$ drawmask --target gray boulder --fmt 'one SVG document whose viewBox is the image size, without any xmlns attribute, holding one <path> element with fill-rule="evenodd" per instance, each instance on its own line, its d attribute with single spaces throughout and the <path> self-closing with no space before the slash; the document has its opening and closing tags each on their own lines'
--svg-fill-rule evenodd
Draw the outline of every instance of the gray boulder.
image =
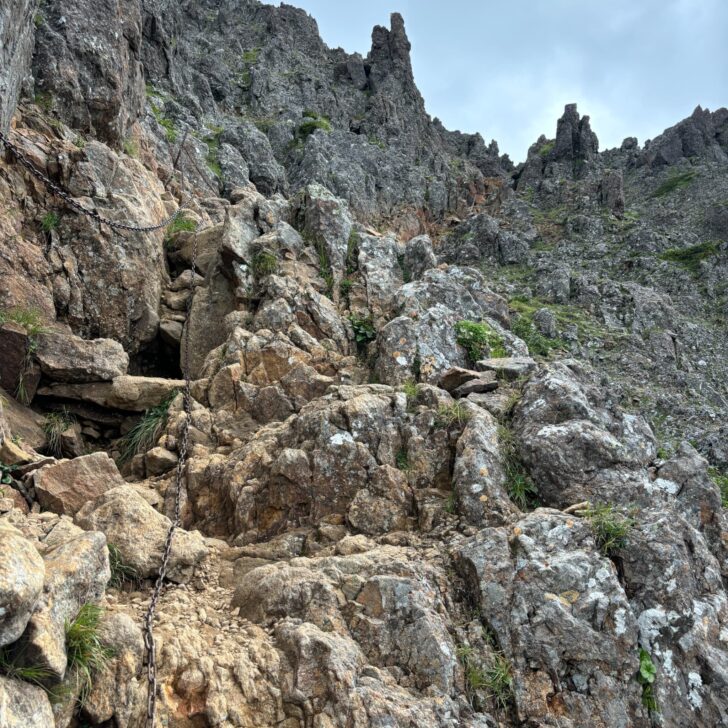
<svg viewBox="0 0 728 728">
<path fill-rule="evenodd" d="M 23 681 L 0 676 L 0 724 L 5 728 L 56 728 L 52 706 L 46 693 L 42 688 Z"/>
</svg>

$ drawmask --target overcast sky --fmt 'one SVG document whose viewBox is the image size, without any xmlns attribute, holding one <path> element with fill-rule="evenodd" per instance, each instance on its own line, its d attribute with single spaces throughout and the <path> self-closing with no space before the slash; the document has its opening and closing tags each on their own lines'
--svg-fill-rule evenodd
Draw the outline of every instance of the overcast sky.
<svg viewBox="0 0 728 728">
<path fill-rule="evenodd" d="M 713 110 L 728 105 L 728 0 L 366 0 L 357 3 L 338 0 L 288 0 L 315 17 L 326 44 L 366 55 L 370 47 L 371 29 L 375 24 L 389 26 L 389 14 L 396 10 L 403 15 L 412 50 L 415 78 L 430 114 L 439 117 L 447 128 L 481 133 L 488 143 L 493 137 L 515 162 L 524 160 L 528 147 L 541 133 L 554 137 L 555 123 L 566 103 L 576 102 L 580 113 L 589 115 L 602 149 L 620 145 L 625 136 L 636 136 L 641 144 L 690 114 L 698 104 Z"/>
</svg>

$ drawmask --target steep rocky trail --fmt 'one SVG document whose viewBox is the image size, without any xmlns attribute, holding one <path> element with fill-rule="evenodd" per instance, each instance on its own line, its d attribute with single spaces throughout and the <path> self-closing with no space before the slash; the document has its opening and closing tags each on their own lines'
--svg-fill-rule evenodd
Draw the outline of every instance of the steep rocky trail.
<svg viewBox="0 0 728 728">
<path fill-rule="evenodd" d="M 185 207 L 164 231 L 141 234 L 95 223 L 55 198 L 8 153 L 0 164 L 0 726 L 137 728 L 146 724 L 147 686 L 142 623 L 175 506 L 175 470 L 180 457 L 185 369 L 192 375 L 189 445 L 180 495 L 181 511 L 156 619 L 157 725 L 178 728 L 433 726 L 728 726 L 728 613 L 725 288 L 728 181 L 728 111 L 697 111 L 641 149 L 633 139 L 602 153 L 588 120 L 568 105 L 552 140 L 542 136 L 517 168 L 478 136 L 450 132 L 428 117 L 413 78 L 403 20 L 375 29 L 368 57 L 327 49 L 305 12 L 252 2 L 115 3 L 110 11 L 79 0 L 19 1 L 0 11 L 17 40 L 17 55 L 0 70 L 0 84 L 22 100 L 0 106 L 0 121 L 22 153 L 85 207 L 111 219 L 151 225 Z"/>
</svg>

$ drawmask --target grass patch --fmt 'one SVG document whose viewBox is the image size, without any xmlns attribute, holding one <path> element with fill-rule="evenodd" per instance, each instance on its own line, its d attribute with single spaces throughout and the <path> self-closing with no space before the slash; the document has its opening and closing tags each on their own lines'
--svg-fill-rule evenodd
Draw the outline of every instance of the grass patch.
<svg viewBox="0 0 728 728">
<path fill-rule="evenodd" d="M 444 509 L 448 514 L 454 515 L 457 510 L 457 504 L 455 492 L 451 492 L 445 500 Z"/>
<path fill-rule="evenodd" d="M 219 159 L 220 143 L 220 138 L 222 131 L 222 127 L 215 127 L 212 134 L 207 136 L 203 139 L 207 147 L 206 163 L 209 169 L 221 180 L 223 176 Z"/>
<path fill-rule="evenodd" d="M 527 472 L 523 463 L 517 451 L 513 430 L 501 424 L 498 428 L 498 439 L 500 444 L 506 480 L 506 489 L 511 499 L 521 510 L 525 510 L 536 505 L 536 498 L 538 490 Z"/>
<path fill-rule="evenodd" d="M 138 145 L 135 140 L 131 138 L 128 138 L 123 141 L 122 146 L 124 153 L 131 157 L 135 158 L 138 157 L 139 151 Z"/>
<path fill-rule="evenodd" d="M 48 442 L 48 448 L 53 455 L 58 458 L 62 457 L 62 435 L 68 428 L 72 426 L 75 420 L 65 409 L 59 411 L 48 413 L 45 417 L 42 427 Z"/>
<path fill-rule="evenodd" d="M 184 218 L 183 216 L 179 216 L 173 220 L 166 229 L 166 235 L 169 237 L 179 232 L 192 232 L 196 231 L 198 223 L 194 220 L 189 218 Z"/>
<path fill-rule="evenodd" d="M 612 557 L 620 549 L 626 545 L 628 535 L 636 523 L 633 519 L 619 512 L 610 504 L 596 504 L 588 509 L 585 515 L 589 522 L 593 532 L 597 546 L 602 554 L 608 557 Z"/>
<path fill-rule="evenodd" d="M 340 295 L 345 301 L 349 302 L 350 293 L 353 286 L 353 281 L 349 278 L 344 278 L 341 282 L 339 287 Z"/>
<path fill-rule="evenodd" d="M 469 646 L 459 646 L 456 651 L 457 657 L 463 666 L 468 697 L 472 703 L 476 691 L 482 690 L 486 692 L 488 698 L 494 702 L 498 709 L 507 710 L 513 701 L 513 683 L 512 670 L 508 659 L 500 652 L 493 652 L 489 665 L 485 668 L 478 665 L 474 659 L 474 649 Z"/>
<path fill-rule="evenodd" d="M 150 102 L 151 111 L 157 122 L 164 130 L 166 139 L 169 143 L 173 143 L 177 140 L 178 133 L 172 120 L 164 116 L 163 110 L 154 103 Z"/>
<path fill-rule="evenodd" d="M 54 211 L 50 211 L 45 214 L 41 220 L 41 225 L 43 232 L 48 233 L 58 228 L 60 222 L 60 218 L 58 214 Z"/>
<path fill-rule="evenodd" d="M 549 155 L 552 150 L 554 149 L 555 145 L 555 140 L 551 140 L 543 144 L 538 150 L 538 154 L 543 158 Z"/>
<path fill-rule="evenodd" d="M 653 197 L 657 198 L 665 196 L 670 193 L 688 186 L 696 176 L 696 172 L 692 170 L 682 173 L 673 174 L 660 185 L 653 194 Z"/>
<path fill-rule="evenodd" d="M 454 425 L 461 426 L 465 425 L 470 420 L 470 414 L 464 405 L 458 401 L 447 405 L 442 405 L 438 408 L 434 424 L 439 429 L 448 429 Z"/>
<path fill-rule="evenodd" d="M 113 655 L 113 651 L 101 643 L 98 631 L 102 610 L 98 606 L 86 603 L 82 606 L 73 622 L 66 622 L 65 631 L 66 650 L 68 659 L 68 666 L 67 670 L 76 675 L 77 687 L 80 693 L 79 702 L 83 704 L 92 686 L 94 673 L 104 668 L 108 661 Z"/>
<path fill-rule="evenodd" d="M 41 666 L 27 665 L 20 665 L 17 656 L 13 656 L 9 647 L 0 648 L 0 673 L 11 679 L 15 679 L 24 681 L 46 689 L 45 682 L 53 677 L 53 673 L 48 669 Z"/>
<path fill-rule="evenodd" d="M 179 392 L 175 390 L 156 406 L 147 410 L 136 425 L 118 442 L 120 453 L 118 460 L 119 464 L 126 463 L 137 454 L 144 452 L 153 447 L 167 423 L 169 406 Z"/>
<path fill-rule="evenodd" d="M 268 251 L 264 250 L 255 254 L 251 263 L 251 269 L 255 278 L 259 279 L 277 272 L 278 268 L 278 262 L 275 255 Z"/>
<path fill-rule="evenodd" d="M 32 308 L 27 309 L 18 307 L 0 311 L 0 325 L 5 323 L 12 322 L 22 327 L 28 336 L 32 338 L 47 331 L 42 322 L 39 310 Z"/>
<path fill-rule="evenodd" d="M 708 469 L 708 474 L 720 491 L 722 507 L 728 509 L 728 474 L 722 473 L 716 468 L 712 467 Z"/>
<path fill-rule="evenodd" d="M 139 575 L 135 568 L 125 563 L 119 550 L 113 543 L 108 543 L 109 558 L 111 575 L 109 583 L 113 587 L 119 589 L 126 583 L 135 583 L 139 581 Z"/>
<path fill-rule="evenodd" d="M 301 140 L 305 140 L 317 130 L 320 129 L 327 133 L 331 131 L 331 124 L 328 118 L 313 111 L 308 110 L 303 113 L 304 118 L 297 130 L 297 137 Z"/>
<path fill-rule="evenodd" d="M 699 271 L 701 262 L 718 254 L 718 243 L 711 241 L 684 248 L 674 248 L 664 251 L 659 257 L 663 260 L 675 263 L 696 275 Z"/>
<path fill-rule="evenodd" d="M 455 324 L 456 342 L 466 350 L 469 360 L 473 363 L 488 356 L 498 358 L 507 356 L 502 337 L 486 324 L 462 319 Z"/>
<path fill-rule="evenodd" d="M 358 254 L 361 238 L 358 232 L 355 228 L 352 228 L 347 242 L 347 251 L 345 263 L 346 265 L 346 273 L 349 275 L 354 273 L 358 268 Z"/>
<path fill-rule="evenodd" d="M 563 348 L 563 342 L 548 337 L 542 334 L 536 327 L 533 322 L 533 312 L 519 314 L 515 317 L 511 327 L 512 332 L 526 343 L 530 354 L 536 356 L 548 356 L 551 351 L 555 349 Z"/>
<path fill-rule="evenodd" d="M 403 447 L 398 450 L 395 457 L 395 462 L 396 466 L 400 471 L 407 472 L 411 469 L 410 463 L 409 463 L 407 450 Z"/>
<path fill-rule="evenodd" d="M 371 316 L 365 317 L 360 317 L 353 313 L 348 317 L 354 333 L 354 337 L 357 349 L 361 355 L 365 353 L 369 344 L 376 339 L 376 333 Z"/>
</svg>

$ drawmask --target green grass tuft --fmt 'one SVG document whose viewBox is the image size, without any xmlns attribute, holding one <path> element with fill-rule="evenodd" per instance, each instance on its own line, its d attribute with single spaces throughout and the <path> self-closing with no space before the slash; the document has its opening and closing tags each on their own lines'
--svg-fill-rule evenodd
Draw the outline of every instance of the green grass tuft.
<svg viewBox="0 0 728 728">
<path fill-rule="evenodd" d="M 586 515 L 593 532 L 597 546 L 603 555 L 610 557 L 626 545 L 628 534 L 635 525 L 635 521 L 630 517 L 620 513 L 610 504 L 596 504 L 588 509 Z"/>
<path fill-rule="evenodd" d="M 685 248 L 673 248 L 665 251 L 660 255 L 660 259 L 675 263 L 696 275 L 699 271 L 701 262 L 718 254 L 718 243 L 710 241 Z"/>
<path fill-rule="evenodd" d="M 545 143 L 539 148 L 538 153 L 542 158 L 548 156 L 555 146 L 555 140 L 552 140 Z"/>
<path fill-rule="evenodd" d="M 135 158 L 138 157 L 139 151 L 138 145 L 135 140 L 131 138 L 128 138 L 123 141 L 122 146 L 124 153 L 131 157 Z"/>
<path fill-rule="evenodd" d="M 306 111 L 304 114 L 304 119 L 297 129 L 297 137 L 302 140 L 306 139 L 318 129 L 320 129 L 328 133 L 331 131 L 331 124 L 329 119 L 312 111 Z"/>
<path fill-rule="evenodd" d="M 47 331 L 41 320 L 41 312 L 37 309 L 31 308 L 27 309 L 18 307 L 5 310 L 0 310 L 0 324 L 11 322 L 15 323 L 23 328 L 28 336 L 32 338 Z"/>
<path fill-rule="evenodd" d="M 534 356 L 548 356 L 552 349 L 556 349 L 563 348 L 563 342 L 548 337 L 539 332 L 532 320 L 532 314 L 523 313 L 516 316 L 513 321 L 511 328 L 514 334 L 523 340 L 528 347 L 530 354 Z"/>
<path fill-rule="evenodd" d="M 507 356 L 504 344 L 503 338 L 486 323 L 464 320 L 455 323 L 456 342 L 466 350 L 469 360 L 473 363 L 488 356 L 498 358 Z"/>
<path fill-rule="evenodd" d="M 454 425 L 461 426 L 465 425 L 470 420 L 470 414 L 464 405 L 460 402 L 453 402 L 452 404 L 442 405 L 438 408 L 434 424 L 439 429 L 448 429 Z"/>
<path fill-rule="evenodd" d="M 686 172 L 673 174 L 659 186 L 652 196 L 657 197 L 662 197 L 674 191 L 687 187 L 696 176 L 696 172 L 692 170 Z"/>
<path fill-rule="evenodd" d="M 728 510 L 728 474 L 720 472 L 717 468 L 711 467 L 708 471 L 709 475 L 720 491 L 722 506 Z"/>
<path fill-rule="evenodd" d="M 48 448 L 55 457 L 62 457 L 62 435 L 75 421 L 72 415 L 64 409 L 59 411 L 48 413 L 45 417 L 42 427 L 48 442 Z"/>
<path fill-rule="evenodd" d="M 147 410 L 136 425 L 118 442 L 120 453 L 118 460 L 119 464 L 126 463 L 137 454 L 144 452 L 153 447 L 167 423 L 169 406 L 179 392 L 175 391 L 169 394 L 159 405 Z"/>
<path fill-rule="evenodd" d="M 109 559 L 110 564 L 111 576 L 109 583 L 112 587 L 119 589 L 126 583 L 135 583 L 139 581 L 139 575 L 135 568 L 125 563 L 119 549 L 113 543 L 108 543 Z"/>
<path fill-rule="evenodd" d="M 254 256 L 251 263 L 251 269 L 255 278 L 259 279 L 277 272 L 278 268 L 278 262 L 276 257 L 273 253 L 264 250 L 257 253 Z"/>
<path fill-rule="evenodd" d="M 95 605 L 87 603 L 82 606 L 74 620 L 65 624 L 65 636 L 68 665 L 67 671 L 76 676 L 77 684 L 80 693 L 79 702 L 83 704 L 93 684 L 93 674 L 97 671 L 103 669 L 113 655 L 113 651 L 101 643 L 98 630 L 102 612 L 101 608 Z"/>
<path fill-rule="evenodd" d="M 358 252 L 361 238 L 358 232 L 355 228 L 352 228 L 347 242 L 346 267 L 346 274 L 352 274 L 358 269 Z"/>
<path fill-rule="evenodd" d="M 402 447 L 396 454 L 395 459 L 396 466 L 400 471 L 407 472 L 411 469 L 406 448 Z"/>
<path fill-rule="evenodd" d="M 49 233 L 57 228 L 60 222 L 60 218 L 58 214 L 54 211 L 48 211 L 43 217 L 41 221 L 41 227 L 45 233 Z"/>
<path fill-rule="evenodd" d="M 498 435 L 506 478 L 506 489 L 512 501 L 522 510 L 535 506 L 538 492 L 536 487 L 526 470 L 517 450 L 513 433 L 511 429 L 505 426 L 499 426 Z"/>
</svg>

